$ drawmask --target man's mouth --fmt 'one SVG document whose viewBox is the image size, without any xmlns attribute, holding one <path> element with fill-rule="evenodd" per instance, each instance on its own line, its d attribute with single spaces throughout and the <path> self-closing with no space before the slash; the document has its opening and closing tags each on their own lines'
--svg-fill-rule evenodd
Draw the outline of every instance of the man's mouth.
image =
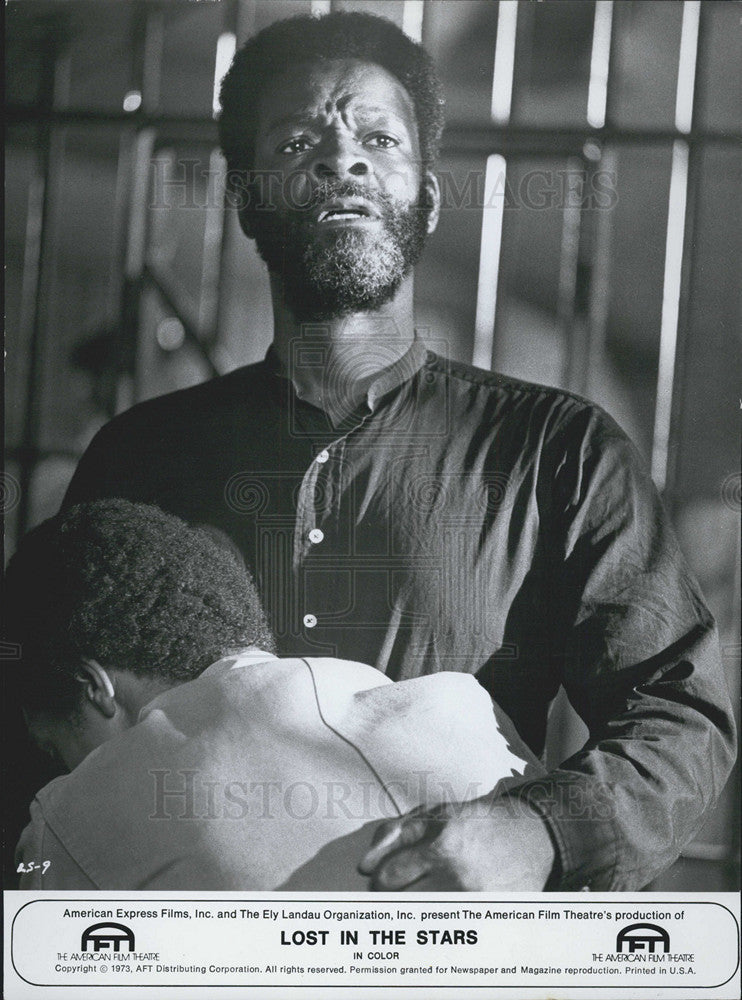
<svg viewBox="0 0 742 1000">
<path fill-rule="evenodd" d="M 317 223 L 352 221 L 379 217 L 378 215 L 369 205 L 356 202 L 339 201 L 326 204 L 317 215 Z"/>
</svg>

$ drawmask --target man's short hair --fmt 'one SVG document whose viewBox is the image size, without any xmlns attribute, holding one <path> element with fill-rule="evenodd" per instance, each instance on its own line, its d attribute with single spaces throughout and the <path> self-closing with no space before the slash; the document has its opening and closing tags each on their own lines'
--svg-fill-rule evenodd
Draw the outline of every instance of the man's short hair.
<svg viewBox="0 0 742 1000">
<path fill-rule="evenodd" d="M 23 538 L 6 574 L 7 637 L 21 647 L 17 694 L 26 708 L 68 714 L 76 703 L 80 686 L 72 680 L 82 658 L 95 659 L 105 667 L 124 669 L 134 674 L 178 683 L 194 678 L 219 658 L 251 645 L 273 652 L 275 644 L 250 575 L 232 553 L 204 532 L 152 506 L 113 498 L 80 504 L 43 523 Z"/>
<path fill-rule="evenodd" d="M 422 160 L 425 167 L 431 166 L 438 155 L 444 120 L 442 88 L 431 58 L 425 50 L 406 35 L 391 21 L 375 15 L 358 12 L 335 12 L 322 17 L 303 15 L 276 21 L 248 41 L 238 52 L 222 83 L 219 128 L 221 146 L 230 170 L 248 171 L 253 168 L 258 120 L 258 108 L 261 96 L 274 78 L 286 72 L 287 68 L 301 63 L 339 59 L 356 59 L 379 65 L 397 78 L 410 94 L 414 104 Z"/>
</svg>

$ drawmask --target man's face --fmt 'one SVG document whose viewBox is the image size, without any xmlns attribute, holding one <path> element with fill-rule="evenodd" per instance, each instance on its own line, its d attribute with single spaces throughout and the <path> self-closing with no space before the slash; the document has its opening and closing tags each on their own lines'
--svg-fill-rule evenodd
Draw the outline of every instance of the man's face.
<svg viewBox="0 0 742 1000">
<path fill-rule="evenodd" d="M 281 280 L 285 297 L 298 319 L 328 319 L 354 312 L 375 310 L 390 300 L 420 256 L 427 234 L 435 227 L 437 190 L 434 179 L 421 171 L 418 135 L 412 99 L 403 86 L 382 67 L 353 59 L 296 65 L 274 81 L 260 102 L 255 164 L 256 179 L 250 189 L 250 205 L 240 213 L 243 225 L 271 270 Z"/>
</svg>

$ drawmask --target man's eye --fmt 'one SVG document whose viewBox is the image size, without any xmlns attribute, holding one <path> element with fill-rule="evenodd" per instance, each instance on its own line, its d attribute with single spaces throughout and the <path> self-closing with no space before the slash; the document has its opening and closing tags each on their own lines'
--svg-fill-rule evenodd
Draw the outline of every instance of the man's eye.
<svg viewBox="0 0 742 1000">
<path fill-rule="evenodd" d="M 279 154 L 290 155 L 305 152 L 311 148 L 311 143 L 306 137 L 295 137 L 280 146 L 277 151 Z"/>
<path fill-rule="evenodd" d="M 399 141 L 390 135 L 382 133 L 377 133 L 370 136 L 365 140 L 365 144 L 378 148 L 387 149 L 393 148 L 399 145 Z"/>
</svg>

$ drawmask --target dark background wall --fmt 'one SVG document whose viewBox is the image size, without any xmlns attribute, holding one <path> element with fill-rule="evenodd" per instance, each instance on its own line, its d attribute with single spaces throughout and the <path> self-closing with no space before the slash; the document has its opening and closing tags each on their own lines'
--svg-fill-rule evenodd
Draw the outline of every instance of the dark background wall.
<svg viewBox="0 0 742 1000">
<path fill-rule="evenodd" d="M 672 515 L 680 540 L 719 621 L 726 667 L 735 697 L 739 690 L 739 360 L 742 215 L 740 4 L 721 2 L 560 2 L 501 4 L 484 0 L 334 2 L 336 8 L 370 9 L 417 31 L 438 61 L 447 90 L 449 126 L 439 170 L 445 194 L 441 224 L 420 267 L 416 286 L 419 326 L 433 348 L 525 378 L 563 386 L 593 397 L 614 415 L 643 451 Z M 8 131 L 6 153 L 7 460 L 3 496 L 9 552 L 21 532 L 56 511 L 78 456 L 101 423 L 136 400 L 177 388 L 262 357 L 271 338 L 270 302 L 264 269 L 223 204 L 223 164 L 216 147 L 213 99 L 218 38 L 241 40 L 276 18 L 331 6 L 306 0 L 222 0 L 218 2 L 106 2 L 17 0 L 6 7 Z M 731 888 L 736 882 L 737 805 L 732 791 L 661 887 Z M 581 739 L 581 728 L 562 701 L 554 712 L 550 753 L 557 760 Z M 513 91 L 510 112 L 492 113 L 493 73 Z M 505 44 L 515 21 L 514 45 Z"/>
</svg>

